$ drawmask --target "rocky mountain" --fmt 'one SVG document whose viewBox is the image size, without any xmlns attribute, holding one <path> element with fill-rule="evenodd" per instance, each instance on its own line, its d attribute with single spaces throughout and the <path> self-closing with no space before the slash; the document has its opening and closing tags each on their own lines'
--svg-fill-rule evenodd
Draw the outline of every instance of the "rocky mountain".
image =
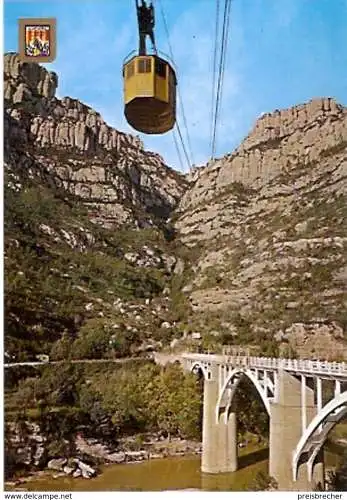
<svg viewBox="0 0 347 500">
<path fill-rule="evenodd" d="M 187 182 L 182 175 L 167 167 L 158 154 L 145 151 L 139 138 L 119 131 L 107 125 L 99 113 L 77 100 L 67 97 L 60 100 L 55 97 L 58 80 L 57 75 L 36 64 L 21 63 L 17 54 L 6 54 L 4 60 L 5 138 L 5 148 L 7 167 L 11 173 L 14 184 L 18 183 L 19 169 L 26 176 L 36 176 L 42 181 L 63 189 L 88 205 L 90 217 L 104 226 L 113 227 L 125 224 L 137 227 L 151 226 L 163 221 L 168 217 L 187 187 Z"/>
<path fill-rule="evenodd" d="M 146 151 L 138 138 L 109 127 L 98 113 L 75 99 L 54 97 L 59 77 L 36 64 L 22 64 L 16 54 L 7 54 L 4 59 L 5 135 L 5 209 L 7 350 L 15 356 L 20 349 L 23 357 L 52 349 L 56 357 L 72 352 L 81 356 L 135 353 L 142 345 L 159 342 L 159 348 L 175 344 L 180 349 L 201 347 L 215 349 L 223 343 L 256 346 L 261 353 L 293 355 L 347 359 L 345 339 L 346 321 L 345 297 L 346 267 L 346 233 L 347 109 L 331 99 L 317 99 L 302 105 L 262 116 L 248 136 L 234 152 L 184 176 L 169 168 L 158 154 Z"/>
<path fill-rule="evenodd" d="M 262 116 L 248 136 L 234 152 L 210 164 L 200 171 L 192 188 L 186 192 L 179 206 L 176 225 L 182 242 L 197 250 L 198 257 L 185 291 L 191 301 L 192 311 L 190 322 L 192 328 L 227 335 L 237 343 L 249 343 L 262 346 L 274 339 L 280 342 L 287 353 L 291 351 L 303 356 L 346 357 L 345 335 L 346 319 L 346 249 L 347 109 L 331 99 L 316 99 L 306 104 Z"/>
<path fill-rule="evenodd" d="M 25 360 L 35 354 L 49 352 L 54 342 L 58 342 L 55 355 L 59 357 L 66 347 L 77 341 L 77 355 L 99 357 L 115 349 L 118 354 L 130 354 L 144 345 L 170 339 L 176 330 L 171 319 L 170 279 L 178 259 L 168 243 L 172 233 L 166 221 L 189 184 L 183 176 L 167 166 L 159 155 L 145 150 L 138 138 L 109 127 L 96 111 L 76 100 L 67 97 L 61 100 L 54 97 L 58 82 L 57 75 L 35 64 L 22 64 L 16 54 L 6 54 L 4 59 L 5 137 L 5 193 L 6 349 L 9 356 Z M 92 350 L 88 353 L 84 349 L 88 344 Z"/>
</svg>

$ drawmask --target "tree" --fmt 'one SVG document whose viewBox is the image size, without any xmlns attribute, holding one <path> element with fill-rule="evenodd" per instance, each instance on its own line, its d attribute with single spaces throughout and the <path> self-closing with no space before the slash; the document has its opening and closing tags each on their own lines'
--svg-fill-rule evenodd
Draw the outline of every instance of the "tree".
<svg viewBox="0 0 347 500">
<path fill-rule="evenodd" d="M 121 330 L 119 330 L 111 335 L 109 344 L 113 351 L 115 357 L 126 357 L 132 355 L 132 348 L 137 342 L 138 344 L 138 339 L 136 335 L 134 336 L 131 331 L 126 330 L 125 327 Z"/>
<path fill-rule="evenodd" d="M 343 454 L 341 462 L 339 467 L 334 471 L 328 471 L 328 479 L 327 482 L 329 491 L 346 491 L 347 485 L 347 450 Z"/>
<path fill-rule="evenodd" d="M 289 344 L 285 344 L 280 353 L 281 357 L 288 359 L 294 359 L 298 357 L 297 353 L 293 347 Z"/>
<path fill-rule="evenodd" d="M 53 360 L 67 360 L 71 357 L 72 347 L 73 342 L 68 332 L 64 331 L 61 338 L 53 344 L 50 354 L 50 358 Z"/>
<path fill-rule="evenodd" d="M 175 364 L 168 364 L 157 377 L 158 394 L 160 397 L 156 408 L 158 424 L 159 428 L 167 432 L 168 436 L 180 434 L 183 437 L 196 437 L 200 432 L 200 421 L 201 393 L 196 378 L 191 374 L 184 373 L 179 365 Z"/>
<path fill-rule="evenodd" d="M 268 415 L 261 400 L 256 388 L 248 378 L 244 377 L 240 382 L 232 404 L 237 408 L 237 414 L 239 427 L 241 433 L 249 432 L 263 436 L 268 436 L 269 420 Z"/>
<path fill-rule="evenodd" d="M 272 477 L 262 471 L 261 471 L 259 472 L 258 472 L 255 478 L 251 483 L 248 489 L 251 491 L 258 491 L 277 490 L 278 488 L 278 484 L 276 480 Z"/>
<path fill-rule="evenodd" d="M 271 339 L 270 341 L 266 341 L 262 344 L 261 348 L 261 352 L 260 354 L 261 356 L 272 357 L 278 357 L 279 355 L 279 346 L 277 342 L 275 340 Z"/>
<path fill-rule="evenodd" d="M 178 426 L 179 432 L 182 437 L 194 439 L 201 439 L 202 421 L 202 398 L 203 394 L 201 385 L 200 383 L 193 374 L 184 374 L 184 378 L 182 386 L 182 398 L 180 410 L 178 414 Z"/>
<path fill-rule="evenodd" d="M 106 354 L 110 348 L 110 344 L 111 334 L 110 325 L 106 322 L 104 318 L 92 318 L 83 325 L 80 330 L 77 338 L 72 345 L 72 355 L 73 359 L 100 359 L 106 356 Z"/>
<path fill-rule="evenodd" d="M 40 391 L 43 399 L 47 400 L 47 403 L 53 406 L 61 405 L 74 406 L 78 401 L 78 384 L 80 377 L 79 368 L 67 363 L 52 367 L 48 366 L 43 372 L 40 381 Z"/>
<path fill-rule="evenodd" d="M 14 405 L 20 408 L 26 409 L 33 408 L 37 400 L 40 396 L 40 383 L 39 378 L 30 377 L 25 379 L 21 379 L 18 384 L 18 389 L 14 395 L 13 400 Z"/>
</svg>

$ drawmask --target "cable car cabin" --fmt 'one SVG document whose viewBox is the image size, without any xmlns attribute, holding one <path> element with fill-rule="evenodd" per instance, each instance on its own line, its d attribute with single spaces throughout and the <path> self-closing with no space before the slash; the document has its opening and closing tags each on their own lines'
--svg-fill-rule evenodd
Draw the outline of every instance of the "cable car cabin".
<svg viewBox="0 0 347 500">
<path fill-rule="evenodd" d="M 174 127 L 176 119 L 176 84 L 177 84 L 175 72 L 169 63 L 155 55 L 146 55 L 142 56 L 136 56 L 124 64 L 123 68 L 125 116 L 129 124 L 135 129 L 143 133 L 150 134 L 161 134 L 170 130 Z"/>
</svg>

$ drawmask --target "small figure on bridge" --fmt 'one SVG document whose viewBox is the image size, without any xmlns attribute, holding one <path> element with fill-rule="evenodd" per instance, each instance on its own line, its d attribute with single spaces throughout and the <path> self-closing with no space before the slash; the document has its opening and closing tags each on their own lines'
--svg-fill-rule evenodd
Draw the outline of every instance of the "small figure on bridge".
<svg viewBox="0 0 347 500">
<path fill-rule="evenodd" d="M 156 48 L 155 44 L 154 31 L 155 20 L 154 15 L 154 9 L 152 1 L 148 7 L 145 0 L 141 0 L 141 4 L 140 6 L 138 0 L 136 0 L 138 22 L 139 30 L 140 44 L 139 51 L 139 55 L 146 55 L 146 36 L 149 36 L 152 44 L 153 50 L 156 54 Z"/>
</svg>

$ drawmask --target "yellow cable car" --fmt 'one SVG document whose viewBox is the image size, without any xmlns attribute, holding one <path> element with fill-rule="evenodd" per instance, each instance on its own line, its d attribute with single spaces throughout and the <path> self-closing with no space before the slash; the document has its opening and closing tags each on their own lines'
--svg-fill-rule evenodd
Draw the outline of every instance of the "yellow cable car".
<svg viewBox="0 0 347 500">
<path fill-rule="evenodd" d="M 161 134 L 169 131 L 174 127 L 176 119 L 176 88 L 177 82 L 175 72 L 171 65 L 164 59 L 158 56 L 155 46 L 153 30 L 154 24 L 154 15 L 153 6 L 147 7 L 143 0 L 142 5 L 137 7 L 139 25 L 140 41 L 139 54 L 124 62 L 123 69 L 125 116 L 128 122 L 134 129 L 147 134 Z M 156 54 L 146 54 L 145 39 L 146 35 L 150 36 Z"/>
</svg>

